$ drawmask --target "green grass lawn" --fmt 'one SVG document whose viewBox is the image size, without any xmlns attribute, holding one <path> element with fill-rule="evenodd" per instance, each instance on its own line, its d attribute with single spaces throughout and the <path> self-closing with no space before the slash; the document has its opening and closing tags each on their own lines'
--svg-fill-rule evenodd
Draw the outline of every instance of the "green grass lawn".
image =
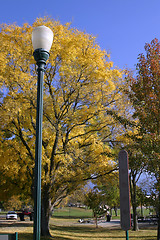
<svg viewBox="0 0 160 240">
<path fill-rule="evenodd" d="M 100 240 L 119 240 L 126 239 L 125 235 L 125 231 L 121 230 L 120 228 L 114 229 L 104 228 L 100 227 L 97 229 L 94 224 L 90 225 L 78 223 L 78 219 L 83 218 L 88 218 L 92 217 L 92 212 L 89 210 L 80 209 L 76 208 L 66 208 L 62 209 L 57 209 L 54 213 L 51 219 L 50 224 L 50 230 L 53 238 L 44 238 L 43 236 L 41 240 Z M 18 232 L 19 240 L 33 240 L 33 222 L 26 220 L 25 222 L 15 221 L 2 223 L 0 221 L 0 233 L 4 233 L 6 232 L 11 233 Z M 157 230 L 157 226 L 151 225 L 148 224 L 148 228 L 143 228 L 136 232 L 129 230 L 129 240 L 156 240 Z"/>
<path fill-rule="evenodd" d="M 60 227 L 55 226 L 54 229 L 51 228 L 53 232 L 53 236 L 58 240 L 62 239 L 75 240 L 105 240 L 103 239 L 109 240 L 113 239 L 114 240 L 119 240 L 126 239 L 125 231 L 123 231 L 119 229 L 112 229 L 112 230 L 104 228 L 100 228 L 96 229 L 95 227 L 79 226 L 75 227 L 69 226 L 71 227 L 66 226 Z M 142 240 L 142 239 L 147 240 L 152 240 L 156 239 L 156 231 L 150 230 L 141 230 L 137 232 L 129 231 L 129 239 L 133 239 Z"/>
<path fill-rule="evenodd" d="M 74 225 L 73 226 L 74 222 L 73 220 L 71 225 L 71 223 L 64 225 L 63 221 L 61 225 L 57 225 L 55 220 L 55 224 L 51 224 L 50 228 L 53 238 L 45 238 L 43 237 L 40 239 L 45 240 L 53 240 L 51 239 L 60 240 L 111 240 L 119 240 L 126 239 L 125 231 L 124 231 L 120 229 L 114 229 L 100 228 L 96 229 L 95 226 Z M 156 237 L 157 232 L 155 228 L 151 229 L 142 229 L 136 232 L 129 230 L 129 239 L 132 240 L 154 240 L 158 239 Z M 31 227 L 28 228 L 23 230 L 22 228 L 20 229 L 19 234 L 19 240 L 28 240 L 33 238 L 33 235 Z M 59 218 L 58 221 L 59 223 Z"/>
<path fill-rule="evenodd" d="M 61 209 L 55 209 L 55 210 L 52 216 L 55 217 L 60 217 L 58 218 L 63 217 L 61 218 L 65 217 L 78 218 L 91 218 L 93 216 L 92 211 L 93 210 L 80 208 L 72 207 L 65 207 Z"/>
</svg>

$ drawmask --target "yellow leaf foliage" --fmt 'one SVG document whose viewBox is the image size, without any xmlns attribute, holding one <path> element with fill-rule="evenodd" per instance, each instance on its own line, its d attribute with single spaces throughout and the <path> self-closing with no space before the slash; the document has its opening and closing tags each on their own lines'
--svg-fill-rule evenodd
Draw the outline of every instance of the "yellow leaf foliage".
<svg viewBox="0 0 160 240">
<path fill-rule="evenodd" d="M 103 174 L 113 169 L 116 163 L 116 158 L 112 156 L 113 151 L 109 144 L 103 140 L 110 139 L 114 140 L 117 134 L 121 134 L 123 130 L 113 116 L 107 112 L 113 110 L 122 115 L 128 114 L 125 108 L 126 101 L 121 90 L 125 83 L 122 77 L 123 72 L 113 67 L 113 63 L 109 59 L 109 55 L 99 47 L 94 36 L 85 33 L 71 27 L 69 23 L 63 25 L 59 22 L 46 17 L 37 19 L 35 23 L 31 26 L 27 23 L 20 27 L 16 25 L 2 25 L 0 35 L 0 76 L 1 88 L 6 89 L 7 94 L 2 98 L 1 115 L 1 142 L 0 171 L 3 171 L 1 178 L 3 184 L 9 175 L 8 182 L 12 182 L 11 186 L 17 185 L 22 191 L 29 191 L 29 187 L 32 189 L 33 178 L 35 143 L 36 107 L 36 98 L 37 76 L 35 62 L 32 55 L 33 51 L 31 41 L 31 35 L 34 27 L 44 25 L 51 28 L 54 34 L 54 40 L 50 52 L 50 57 L 47 62 L 44 80 L 43 140 L 42 153 L 42 197 L 46 185 L 53 203 L 75 188 L 94 175 Z M 3 186 L 7 186 L 6 182 Z"/>
</svg>

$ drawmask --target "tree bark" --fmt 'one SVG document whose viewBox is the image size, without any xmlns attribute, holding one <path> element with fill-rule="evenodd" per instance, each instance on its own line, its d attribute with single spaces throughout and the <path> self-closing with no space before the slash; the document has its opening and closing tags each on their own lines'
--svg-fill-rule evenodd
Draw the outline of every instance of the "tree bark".
<svg viewBox="0 0 160 240">
<path fill-rule="evenodd" d="M 114 209 L 115 212 L 115 216 L 119 215 L 117 213 L 117 206 L 115 206 Z"/>
<path fill-rule="evenodd" d="M 43 192 L 41 203 L 41 236 L 51 236 L 49 227 L 50 213 L 50 202 L 49 195 L 47 191 Z"/>
<path fill-rule="evenodd" d="M 158 172 L 158 223 L 157 236 L 157 240 L 160 240 L 160 185 L 159 187 L 160 181 L 160 169 Z"/>
<path fill-rule="evenodd" d="M 133 212 L 133 231 L 135 231 L 139 230 L 138 227 L 137 213 L 137 209 L 136 196 L 136 186 L 135 177 L 134 173 L 131 173 L 130 182 L 131 197 Z"/>
<path fill-rule="evenodd" d="M 158 202 L 158 223 L 157 236 L 157 240 L 160 240 L 160 189 L 159 191 L 158 195 L 159 193 L 158 199 L 159 197 Z"/>
<path fill-rule="evenodd" d="M 97 215 L 95 215 L 95 220 L 96 228 L 98 228 L 98 222 Z"/>
<path fill-rule="evenodd" d="M 143 218 L 143 205 L 141 201 L 141 215 Z"/>
</svg>

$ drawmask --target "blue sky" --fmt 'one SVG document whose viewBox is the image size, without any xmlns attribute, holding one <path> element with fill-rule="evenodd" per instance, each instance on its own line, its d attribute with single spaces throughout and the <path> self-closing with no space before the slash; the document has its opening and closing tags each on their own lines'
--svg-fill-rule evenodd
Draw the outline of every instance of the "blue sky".
<svg viewBox="0 0 160 240">
<path fill-rule="evenodd" d="M 135 65 L 137 61 L 138 54 L 144 52 L 144 46 L 146 42 L 149 42 L 156 37 L 156 38 L 160 39 L 160 0 L 42 0 L 0 0 L 0 7 L 1 11 L 0 16 L 0 23 L 7 23 L 9 24 L 15 22 L 19 25 L 21 25 L 26 22 L 32 24 L 37 17 L 50 16 L 56 20 L 60 20 L 62 24 L 68 22 L 72 22 L 72 26 L 88 33 L 92 34 L 97 37 L 97 41 L 101 48 L 107 50 L 111 55 L 111 59 L 114 63 L 114 66 L 117 66 L 122 69 L 126 67 L 133 70 L 135 69 Z"/>
</svg>

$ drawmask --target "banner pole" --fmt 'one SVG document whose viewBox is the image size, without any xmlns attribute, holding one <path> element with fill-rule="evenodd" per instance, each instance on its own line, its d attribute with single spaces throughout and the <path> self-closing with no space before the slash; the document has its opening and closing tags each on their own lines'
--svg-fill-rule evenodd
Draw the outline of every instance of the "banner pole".
<svg viewBox="0 0 160 240">
<path fill-rule="evenodd" d="M 130 240 L 129 239 L 128 229 L 126 232 L 126 240 Z"/>
</svg>

